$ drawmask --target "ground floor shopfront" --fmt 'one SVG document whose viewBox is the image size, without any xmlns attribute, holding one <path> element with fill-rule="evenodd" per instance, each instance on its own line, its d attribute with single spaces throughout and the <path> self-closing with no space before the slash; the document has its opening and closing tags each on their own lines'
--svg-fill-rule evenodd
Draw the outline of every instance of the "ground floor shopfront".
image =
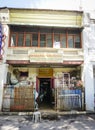
<svg viewBox="0 0 95 130">
<path fill-rule="evenodd" d="M 6 83 L 3 90 L 3 101 L 2 110 L 5 111 L 34 111 L 36 108 L 41 109 L 45 109 L 64 110 L 82 110 L 86 109 L 84 107 L 85 102 L 84 101 L 84 88 L 83 83 L 81 79 L 82 73 L 82 65 L 80 64 L 74 64 L 70 65 L 70 64 L 64 66 L 55 64 L 55 65 L 44 64 L 39 66 L 40 65 L 31 65 L 9 64 L 7 68 L 7 74 Z"/>
</svg>

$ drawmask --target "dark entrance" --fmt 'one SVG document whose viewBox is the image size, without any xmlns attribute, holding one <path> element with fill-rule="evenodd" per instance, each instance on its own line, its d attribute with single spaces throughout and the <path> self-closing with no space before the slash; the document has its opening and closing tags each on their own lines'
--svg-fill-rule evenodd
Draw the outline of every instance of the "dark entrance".
<svg viewBox="0 0 95 130">
<path fill-rule="evenodd" d="M 51 108 L 52 106 L 53 99 L 52 86 L 52 82 L 51 78 L 40 78 L 39 81 L 40 81 L 39 84 L 39 98 L 38 98 L 39 100 L 38 105 L 39 103 L 39 108 Z"/>
</svg>

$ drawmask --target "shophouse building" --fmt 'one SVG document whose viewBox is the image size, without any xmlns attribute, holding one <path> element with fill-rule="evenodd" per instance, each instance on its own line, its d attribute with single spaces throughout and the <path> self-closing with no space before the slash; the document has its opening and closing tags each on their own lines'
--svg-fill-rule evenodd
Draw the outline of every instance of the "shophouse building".
<svg viewBox="0 0 95 130">
<path fill-rule="evenodd" d="M 1 49 L 0 73 L 0 109 L 3 111 L 9 110 L 10 111 L 27 111 L 34 110 L 35 106 L 35 96 L 37 96 L 36 100 L 37 106 L 40 110 L 41 109 L 49 108 L 57 110 L 84 110 L 84 87 L 85 89 L 84 82 L 84 68 L 83 33 L 83 11 L 52 10 L 46 9 L 29 9 L 7 8 L 0 8 L 0 17 L 1 21 L 0 26 L 2 38 Z"/>
</svg>

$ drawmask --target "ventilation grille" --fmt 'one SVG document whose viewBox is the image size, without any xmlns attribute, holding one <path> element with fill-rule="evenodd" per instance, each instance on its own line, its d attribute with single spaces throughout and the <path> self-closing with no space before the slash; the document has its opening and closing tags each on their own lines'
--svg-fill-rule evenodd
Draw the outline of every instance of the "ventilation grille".
<svg viewBox="0 0 95 130">
<path fill-rule="evenodd" d="M 69 55 L 77 55 L 78 54 L 77 51 L 64 51 L 64 54 Z"/>
<path fill-rule="evenodd" d="M 39 49 L 40 50 L 35 50 L 35 52 L 42 52 L 53 53 L 57 53 L 59 51 L 55 50 L 42 49 L 41 50 Z"/>
<path fill-rule="evenodd" d="M 28 50 L 13 50 L 13 54 L 28 54 Z"/>
</svg>

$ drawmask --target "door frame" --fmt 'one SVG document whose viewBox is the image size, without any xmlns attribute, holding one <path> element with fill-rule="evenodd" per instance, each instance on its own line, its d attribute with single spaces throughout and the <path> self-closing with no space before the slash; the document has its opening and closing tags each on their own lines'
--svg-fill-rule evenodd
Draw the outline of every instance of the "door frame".
<svg viewBox="0 0 95 130">
<path fill-rule="evenodd" d="M 53 77 L 38 77 L 37 75 L 36 80 L 36 90 L 38 93 L 39 95 L 40 83 L 40 79 L 43 79 L 41 78 L 46 79 L 50 79 L 50 86 L 51 90 L 55 88 L 54 82 L 55 78 Z M 54 100 L 53 103 L 55 108 L 55 104 L 54 104 L 56 96 L 55 98 L 55 93 L 54 96 Z"/>
</svg>

